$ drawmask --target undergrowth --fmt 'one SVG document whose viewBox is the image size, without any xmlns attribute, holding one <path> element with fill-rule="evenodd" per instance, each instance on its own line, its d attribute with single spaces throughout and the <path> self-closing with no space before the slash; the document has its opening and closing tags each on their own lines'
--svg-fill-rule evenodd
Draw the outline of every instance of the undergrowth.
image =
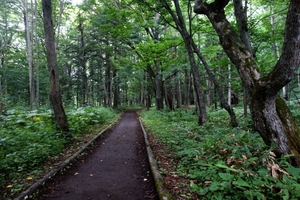
<svg viewBox="0 0 300 200">
<path fill-rule="evenodd" d="M 100 107 L 83 107 L 67 112 L 68 121 L 72 138 L 70 139 L 69 135 L 57 131 L 54 125 L 53 116 L 50 110 L 43 110 L 25 111 L 13 109 L 0 116 L 0 199 L 8 199 L 23 190 L 31 184 L 34 178 L 37 178 L 42 172 L 41 165 L 48 159 L 59 155 L 64 147 L 73 143 L 78 139 L 90 131 L 95 130 L 95 127 L 111 121 L 117 114 L 111 109 Z"/>
<path fill-rule="evenodd" d="M 179 110 L 170 112 L 150 110 L 141 112 L 142 119 L 147 128 L 167 149 L 166 153 L 172 156 L 176 163 L 175 172 L 168 172 L 185 178 L 189 180 L 189 184 L 186 185 L 190 191 L 196 193 L 200 199 L 259 199 L 300 199 L 300 181 L 299 177 L 300 169 L 291 166 L 286 160 L 286 158 L 276 159 L 271 149 L 266 146 L 257 132 L 252 129 L 251 118 L 239 118 L 240 126 L 236 128 L 232 128 L 229 124 L 229 117 L 225 110 L 209 110 L 209 121 L 202 127 L 197 125 L 197 120 L 195 115 L 190 111 Z M 187 194 L 176 194 L 182 198 L 191 199 L 193 195 Z M 242 116 L 242 110 L 236 109 L 237 116 Z"/>
</svg>

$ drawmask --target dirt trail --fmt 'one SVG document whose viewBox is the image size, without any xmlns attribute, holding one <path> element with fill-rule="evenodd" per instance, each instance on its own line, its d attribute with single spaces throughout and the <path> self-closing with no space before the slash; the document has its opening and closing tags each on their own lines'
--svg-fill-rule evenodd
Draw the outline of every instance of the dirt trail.
<svg viewBox="0 0 300 200">
<path fill-rule="evenodd" d="M 135 111 L 126 111 L 117 125 L 105 137 L 98 140 L 98 144 L 94 146 L 92 153 L 84 160 L 80 160 L 73 164 L 73 167 L 69 170 L 61 177 L 55 178 L 54 184 L 50 184 L 42 190 L 41 195 L 38 199 L 65 200 L 115 200 L 145 200 L 147 199 L 158 200 L 158 196 L 155 187 L 148 161 L 143 135 Z"/>
</svg>

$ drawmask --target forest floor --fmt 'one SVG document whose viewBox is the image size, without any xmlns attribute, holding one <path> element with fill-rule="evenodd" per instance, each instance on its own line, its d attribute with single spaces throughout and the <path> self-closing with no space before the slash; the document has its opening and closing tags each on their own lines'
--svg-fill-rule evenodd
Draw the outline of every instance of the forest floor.
<svg viewBox="0 0 300 200">
<path fill-rule="evenodd" d="M 145 142 L 139 122 L 135 111 L 126 111 L 117 125 L 108 132 L 104 137 L 100 138 L 94 146 L 86 152 L 87 154 L 73 163 L 69 169 L 56 176 L 50 181 L 40 190 L 39 195 L 36 199 L 43 200 L 47 199 L 68 200 L 82 200 L 86 199 L 97 200 L 112 200 L 140 200 L 158 200 L 158 197 L 148 160 Z"/>
</svg>

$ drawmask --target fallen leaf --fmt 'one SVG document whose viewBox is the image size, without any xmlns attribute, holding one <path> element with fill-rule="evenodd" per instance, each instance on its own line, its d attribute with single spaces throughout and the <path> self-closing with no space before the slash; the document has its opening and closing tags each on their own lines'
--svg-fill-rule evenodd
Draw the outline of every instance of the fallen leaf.
<svg viewBox="0 0 300 200">
<path fill-rule="evenodd" d="M 27 181 L 30 181 L 34 179 L 31 177 L 27 177 Z"/>
<path fill-rule="evenodd" d="M 203 182 L 207 185 L 207 184 L 211 184 L 213 182 L 211 181 L 207 181 Z"/>
<path fill-rule="evenodd" d="M 80 173 L 77 172 L 73 175 L 78 175 Z"/>
<path fill-rule="evenodd" d="M 7 188 L 12 188 L 14 186 L 12 185 L 7 185 Z"/>
<path fill-rule="evenodd" d="M 94 174 L 89 174 L 90 177 L 94 176 L 92 175 Z"/>
</svg>

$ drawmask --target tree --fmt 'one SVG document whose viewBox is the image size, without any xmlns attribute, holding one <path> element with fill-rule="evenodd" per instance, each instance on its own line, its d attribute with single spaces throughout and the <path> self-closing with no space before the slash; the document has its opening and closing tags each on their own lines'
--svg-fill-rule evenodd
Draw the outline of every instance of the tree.
<svg viewBox="0 0 300 200">
<path fill-rule="evenodd" d="M 198 124 L 203 125 L 206 121 L 206 115 L 204 95 L 202 90 L 201 79 L 195 60 L 194 54 L 195 52 L 197 56 L 202 63 L 210 79 L 212 80 L 219 95 L 222 107 L 226 109 L 229 114 L 231 118 L 231 125 L 234 127 L 239 126 L 237 121 L 236 116 L 232 108 L 226 101 L 222 90 L 221 89 L 220 85 L 214 75 L 204 57 L 195 43 L 193 37 L 193 33 L 188 31 L 181 9 L 180 5 L 178 0 L 173 0 L 175 7 L 175 11 L 173 11 L 167 1 L 163 0 L 165 9 L 169 12 L 173 19 L 175 23 L 175 28 L 181 35 L 184 41 L 186 49 L 187 50 L 193 76 L 195 90 L 196 94 L 197 104 L 200 110 Z M 192 20 L 190 14 L 189 15 L 189 19 L 190 27 Z M 190 29 L 191 31 L 191 26 Z"/>
<path fill-rule="evenodd" d="M 55 43 L 53 26 L 52 19 L 52 9 L 51 0 L 43 0 L 42 2 L 43 16 L 43 20 L 45 36 L 45 41 L 47 60 L 49 70 L 50 74 L 50 92 L 49 96 L 50 100 L 54 113 L 56 123 L 58 127 L 61 131 L 68 132 L 69 130 L 67 119 L 62 102 L 62 97 L 60 89 L 58 68 L 55 47 Z"/>
<path fill-rule="evenodd" d="M 30 17 L 28 7 L 28 1 L 26 0 L 23 1 L 24 11 L 23 10 L 24 18 L 25 31 L 26 47 L 27 57 L 29 72 L 29 87 L 30 105 L 30 109 L 33 110 L 34 101 L 35 101 L 34 81 L 33 59 L 33 53 L 32 34 L 33 34 L 32 29 L 32 24 L 33 18 L 31 14 L 31 19 L 29 19 Z M 32 9 L 32 4 L 31 7 Z"/>
<path fill-rule="evenodd" d="M 240 40 L 231 24 L 227 20 L 224 9 L 230 0 L 216 0 L 211 3 L 207 3 L 200 0 L 195 0 L 194 12 L 198 14 L 203 14 L 207 16 L 214 28 L 218 34 L 222 47 L 237 69 L 241 78 L 243 85 L 251 96 L 251 104 L 250 108 L 251 114 L 255 127 L 267 145 L 275 144 L 275 149 L 278 156 L 282 155 L 291 154 L 295 155 L 289 161 L 294 165 L 300 167 L 300 131 L 287 106 L 284 100 L 278 96 L 278 92 L 289 82 L 294 78 L 300 64 L 300 20 L 299 16 L 300 10 L 300 2 L 297 0 L 291 0 L 287 16 L 285 26 L 284 41 L 282 49 L 282 53 L 278 61 L 270 72 L 263 76 L 260 74 L 253 56 L 247 47 Z"/>
</svg>

